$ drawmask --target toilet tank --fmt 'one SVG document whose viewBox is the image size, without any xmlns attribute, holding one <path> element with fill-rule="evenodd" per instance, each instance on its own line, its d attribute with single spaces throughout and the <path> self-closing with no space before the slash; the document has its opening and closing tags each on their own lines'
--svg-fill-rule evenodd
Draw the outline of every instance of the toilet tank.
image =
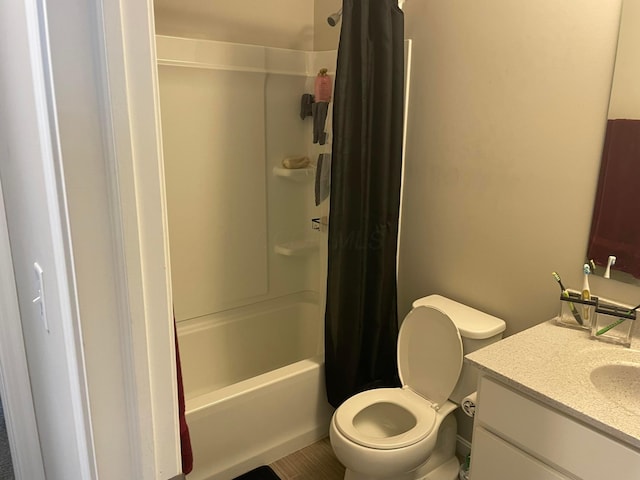
<svg viewBox="0 0 640 480">
<path fill-rule="evenodd" d="M 439 295 L 431 295 L 415 300 L 412 305 L 414 308 L 418 306 L 426 306 L 433 307 L 443 312 L 453 321 L 461 335 L 464 355 L 468 354 L 483 347 L 496 342 L 502 338 L 506 325 L 503 320 Z M 463 398 L 477 389 L 478 371 L 476 367 L 469 365 L 465 362 L 456 386 L 449 399 L 455 403 L 460 404 Z"/>
</svg>

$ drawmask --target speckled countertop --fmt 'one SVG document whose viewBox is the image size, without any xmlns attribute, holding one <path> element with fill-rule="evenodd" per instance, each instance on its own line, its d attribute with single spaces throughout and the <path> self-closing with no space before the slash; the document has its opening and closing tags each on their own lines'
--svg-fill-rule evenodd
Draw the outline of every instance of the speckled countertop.
<svg viewBox="0 0 640 480">
<path fill-rule="evenodd" d="M 548 405 L 640 450 L 640 379 L 635 373 L 640 372 L 631 367 L 632 377 L 628 383 L 626 378 L 615 385 L 617 395 L 629 398 L 630 402 L 620 401 L 620 397 L 613 400 L 597 390 L 590 378 L 591 372 L 599 366 L 614 364 L 640 366 L 640 325 L 636 326 L 636 335 L 630 349 L 589 339 L 588 332 L 558 326 L 551 320 L 509 337 L 466 356 L 465 361 L 477 367 L 485 374 Z"/>
</svg>

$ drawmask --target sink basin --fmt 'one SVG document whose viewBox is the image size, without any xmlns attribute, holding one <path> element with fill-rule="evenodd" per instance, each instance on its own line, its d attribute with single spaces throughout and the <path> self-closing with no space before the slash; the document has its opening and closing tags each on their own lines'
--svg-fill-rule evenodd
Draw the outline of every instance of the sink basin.
<svg viewBox="0 0 640 480">
<path fill-rule="evenodd" d="M 640 415 L 640 363 L 630 362 L 618 362 L 620 363 L 607 364 L 596 367 L 591 371 L 590 378 L 591 382 L 598 391 L 610 401 L 615 403 L 621 407 L 636 415 Z"/>
</svg>

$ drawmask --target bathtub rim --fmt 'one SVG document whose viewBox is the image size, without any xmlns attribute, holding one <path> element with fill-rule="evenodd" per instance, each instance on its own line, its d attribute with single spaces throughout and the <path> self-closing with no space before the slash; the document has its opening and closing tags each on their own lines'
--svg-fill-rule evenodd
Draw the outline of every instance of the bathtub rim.
<svg viewBox="0 0 640 480">
<path fill-rule="evenodd" d="M 318 292 L 310 290 L 305 290 L 298 292 L 280 296 L 264 300 L 260 300 L 253 303 L 224 309 L 220 311 L 208 313 L 195 317 L 184 319 L 176 319 L 176 324 L 178 336 L 194 333 L 204 328 L 214 325 L 221 325 L 244 317 L 257 315 L 262 313 L 275 311 L 299 303 L 309 304 L 320 307 L 319 296 Z"/>
</svg>

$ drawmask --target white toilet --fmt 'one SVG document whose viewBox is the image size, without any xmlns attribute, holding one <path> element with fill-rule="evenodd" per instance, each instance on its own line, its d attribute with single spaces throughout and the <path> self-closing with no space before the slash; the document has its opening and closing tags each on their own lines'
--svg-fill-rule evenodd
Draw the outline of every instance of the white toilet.
<svg viewBox="0 0 640 480">
<path fill-rule="evenodd" d="M 412 309 L 401 324 L 398 340 L 398 370 L 403 386 L 399 388 L 382 388 L 362 392 L 346 400 L 334 413 L 330 428 L 330 440 L 336 456 L 346 468 L 345 480 L 454 480 L 458 478 L 459 465 L 455 453 L 457 423 L 452 413 L 464 397 L 476 389 L 477 373 L 471 366 L 463 366 L 463 355 L 500 340 L 506 325 L 502 320 L 438 295 L 432 295 L 415 301 Z"/>
</svg>

